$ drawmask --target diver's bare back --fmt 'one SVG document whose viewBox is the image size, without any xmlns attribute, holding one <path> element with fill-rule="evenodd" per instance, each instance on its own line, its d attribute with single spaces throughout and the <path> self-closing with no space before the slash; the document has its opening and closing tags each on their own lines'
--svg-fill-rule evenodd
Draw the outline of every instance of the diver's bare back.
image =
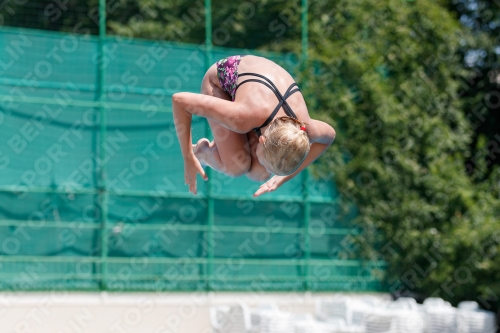
<svg viewBox="0 0 500 333">
<path fill-rule="evenodd" d="M 276 96 L 269 88 L 262 84 L 256 83 L 247 83 L 240 86 L 237 91 L 234 102 L 244 104 L 252 113 L 253 118 L 258 126 L 264 122 L 279 102 Z M 270 79 L 283 95 L 291 84 L 295 82 L 292 76 L 284 69 L 272 61 L 262 57 L 248 55 L 241 58 L 238 68 L 238 74 L 245 73 L 255 73 L 263 75 Z M 303 96 L 299 92 L 287 98 L 287 102 L 300 120 L 307 123 L 310 118 L 308 112 Z M 242 76 L 238 76 L 237 84 L 255 77 Z M 285 116 L 283 108 L 280 109 L 276 117 Z M 215 81 L 219 85 L 217 77 Z"/>
</svg>

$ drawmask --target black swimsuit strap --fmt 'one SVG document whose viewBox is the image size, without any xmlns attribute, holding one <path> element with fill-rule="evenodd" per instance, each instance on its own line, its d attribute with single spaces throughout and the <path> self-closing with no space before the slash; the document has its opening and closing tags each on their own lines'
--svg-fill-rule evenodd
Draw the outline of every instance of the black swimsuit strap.
<svg viewBox="0 0 500 333">
<path fill-rule="evenodd" d="M 256 76 L 261 78 L 268 82 L 273 88 L 273 89 L 279 93 L 279 89 L 276 87 L 272 81 L 263 75 L 255 73 L 242 73 L 237 75 L 239 76 L 237 77 L 244 76 Z M 238 85 L 236 89 L 238 88 L 238 86 L 242 84 L 243 82 Z"/>
<path fill-rule="evenodd" d="M 264 81 L 257 79 L 249 79 L 242 82 L 237 85 L 235 91 L 243 84 L 249 82 L 256 82 L 261 83 L 268 87 L 275 94 L 279 101 L 278 105 L 276 107 L 266 121 L 259 127 L 254 129 L 260 137 L 261 134 L 260 129 L 268 125 L 274 118 L 282 106 L 287 116 L 297 119 L 297 117 L 287 102 L 286 99 L 290 96 L 296 92 L 301 91 L 296 83 L 291 84 L 283 96 L 278 89 L 271 80 L 264 76 L 256 73 L 242 73 L 237 76 L 256 76 L 266 80 Z M 295 91 L 292 89 L 296 87 Z"/>
<path fill-rule="evenodd" d="M 283 107 L 285 111 L 286 114 L 290 117 L 297 119 L 297 118 L 291 109 L 286 101 L 287 98 L 294 93 L 300 91 L 298 88 L 292 91 L 292 90 L 296 84 L 289 86 L 284 96 L 281 96 L 282 98 L 271 114 L 267 119 L 259 128 L 259 129 L 268 125 L 274 118 L 278 112 L 281 107 Z"/>
<path fill-rule="evenodd" d="M 264 82 L 260 80 L 257 80 L 253 79 L 254 82 L 259 82 L 264 84 L 269 87 L 273 91 L 280 101 L 282 100 L 284 105 L 284 109 L 286 114 L 291 117 L 297 118 L 291 108 L 286 101 L 286 97 L 282 96 L 278 89 L 271 80 L 266 77 L 263 75 L 255 73 L 240 73 L 242 74 L 238 74 L 238 76 L 256 76 L 261 78 L 268 82 L 272 87 L 272 88 Z M 237 85 L 236 90 L 237 90 L 240 85 L 250 80 L 246 80 Z M 295 83 L 294 83 L 288 88 L 287 93 L 289 89 L 294 86 L 299 86 Z"/>
</svg>

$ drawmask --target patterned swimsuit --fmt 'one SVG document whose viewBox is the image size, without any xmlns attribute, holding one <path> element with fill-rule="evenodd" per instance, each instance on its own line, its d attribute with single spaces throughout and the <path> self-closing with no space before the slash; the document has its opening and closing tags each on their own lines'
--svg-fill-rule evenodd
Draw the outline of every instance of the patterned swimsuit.
<svg viewBox="0 0 500 333">
<path fill-rule="evenodd" d="M 237 55 L 235 56 L 231 56 L 220 60 L 216 63 L 217 69 L 217 73 L 220 84 L 223 90 L 229 94 L 234 102 L 238 76 L 238 66 L 243 56 L 241 55 Z"/>
</svg>

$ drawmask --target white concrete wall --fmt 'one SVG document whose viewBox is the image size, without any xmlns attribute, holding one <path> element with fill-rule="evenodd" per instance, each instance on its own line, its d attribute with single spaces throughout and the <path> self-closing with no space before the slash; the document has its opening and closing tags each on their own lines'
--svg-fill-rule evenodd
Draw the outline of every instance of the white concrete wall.
<svg viewBox="0 0 500 333">
<path fill-rule="evenodd" d="M 334 295 L 326 293 L 229 293 L 91 293 L 53 293 L 42 292 L 38 293 L 0 293 L 0 333 L 129 333 L 133 332 L 150 333 L 210 333 L 209 307 L 213 305 L 230 304 L 236 300 L 243 301 L 252 307 L 262 303 L 275 302 L 282 310 L 296 313 L 314 313 L 315 300 L 319 297 Z M 388 294 L 374 294 L 385 299 L 390 299 Z"/>
</svg>

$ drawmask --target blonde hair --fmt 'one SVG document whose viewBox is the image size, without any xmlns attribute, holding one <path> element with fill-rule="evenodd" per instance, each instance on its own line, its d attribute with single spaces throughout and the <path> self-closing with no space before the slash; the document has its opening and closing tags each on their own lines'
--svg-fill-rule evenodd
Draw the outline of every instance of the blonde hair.
<svg viewBox="0 0 500 333">
<path fill-rule="evenodd" d="M 266 140 L 263 146 L 263 156 L 273 169 L 277 175 L 290 175 L 298 169 L 308 154 L 310 147 L 309 138 L 306 131 L 300 128 L 306 124 L 294 118 L 286 116 L 275 118 L 266 129 L 263 134 Z"/>
</svg>

